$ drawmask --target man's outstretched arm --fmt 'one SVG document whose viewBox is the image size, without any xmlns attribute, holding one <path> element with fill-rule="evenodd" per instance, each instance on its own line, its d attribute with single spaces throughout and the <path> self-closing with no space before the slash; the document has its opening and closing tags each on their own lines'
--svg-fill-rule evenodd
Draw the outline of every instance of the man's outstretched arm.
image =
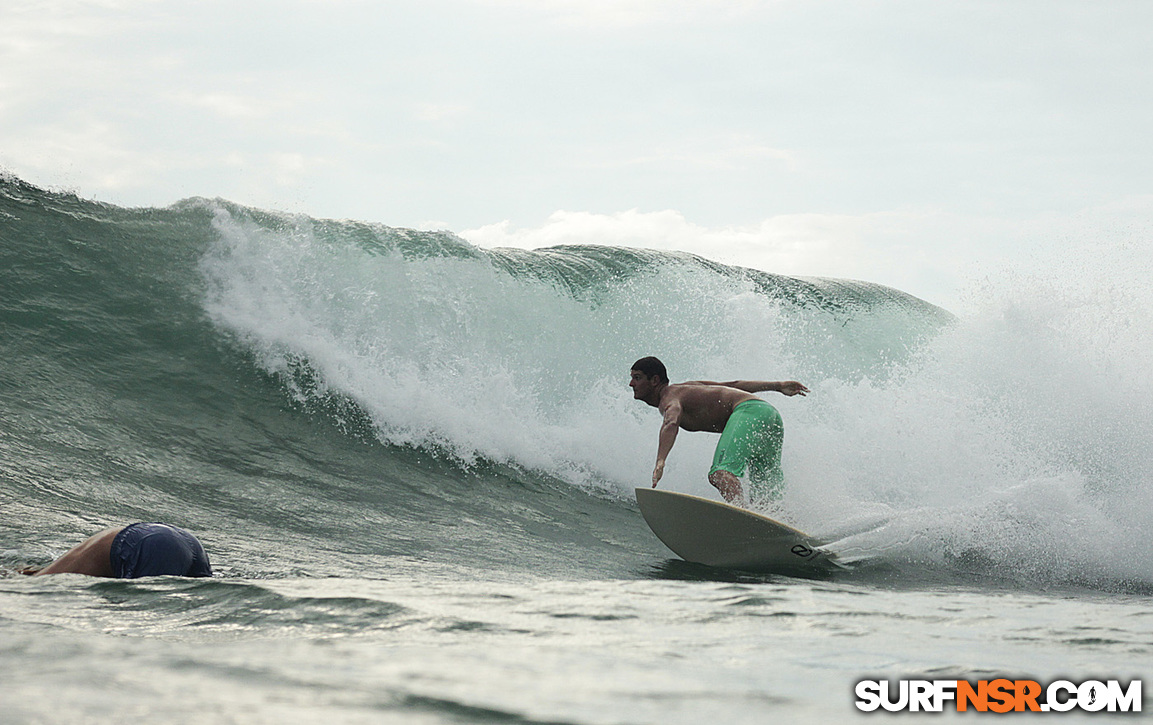
<svg viewBox="0 0 1153 725">
<path fill-rule="evenodd" d="M 712 385 L 736 388 L 745 392 L 754 393 L 766 391 L 778 392 L 787 396 L 800 395 L 804 396 L 810 391 L 806 386 L 796 381 L 769 381 L 735 380 L 726 382 L 704 381 L 690 381 L 683 384 L 690 385 Z"/>
<path fill-rule="evenodd" d="M 681 403 L 675 400 L 665 409 L 664 418 L 660 431 L 656 465 L 655 465 L 652 478 L 652 488 L 656 487 L 663 474 L 666 459 L 674 444 L 679 430 L 679 420 L 681 412 Z"/>
</svg>

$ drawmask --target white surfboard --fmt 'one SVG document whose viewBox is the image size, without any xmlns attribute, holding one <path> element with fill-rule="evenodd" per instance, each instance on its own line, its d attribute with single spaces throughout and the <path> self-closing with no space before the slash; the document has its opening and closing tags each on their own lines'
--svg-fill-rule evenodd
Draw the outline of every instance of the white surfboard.
<svg viewBox="0 0 1153 725">
<path fill-rule="evenodd" d="M 731 505 L 692 495 L 650 488 L 636 488 L 636 494 L 641 513 L 656 536 L 671 550 L 686 561 L 718 567 L 759 572 L 815 574 L 841 568 L 836 562 L 835 554 L 822 548 L 822 542 L 800 531 L 760 514 Z"/>
</svg>

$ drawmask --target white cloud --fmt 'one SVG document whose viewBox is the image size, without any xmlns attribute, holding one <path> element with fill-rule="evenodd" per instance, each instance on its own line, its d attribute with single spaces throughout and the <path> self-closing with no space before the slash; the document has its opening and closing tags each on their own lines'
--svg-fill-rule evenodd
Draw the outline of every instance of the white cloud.
<svg viewBox="0 0 1153 725">
<path fill-rule="evenodd" d="M 1008 265 L 1036 266 L 1048 253 L 1099 241 L 1103 229 L 1114 229 L 1119 237 L 1129 233 L 1135 220 L 1153 216 L 1153 196 L 1140 196 L 1099 208 L 1082 209 L 1069 214 L 1021 219 L 963 216 L 940 209 L 912 209 L 850 215 L 809 213 L 776 215 L 750 226 L 708 227 L 691 222 L 675 210 L 644 213 L 635 209 L 613 214 L 557 211 L 538 227 L 516 228 L 507 221 L 459 232 L 468 241 L 484 248 L 509 247 L 532 249 L 552 246 L 591 244 L 690 252 L 719 262 L 787 275 L 864 279 L 898 288 L 950 309 L 958 309 L 961 289 L 978 277 Z"/>
<path fill-rule="evenodd" d="M 508 221 L 461 232 L 463 238 L 482 247 L 508 246 L 530 249 L 559 245 L 590 244 L 686 251 L 714 260 L 792 276 L 858 277 L 872 274 L 871 279 L 894 276 L 884 270 L 906 267 L 910 237 L 930 225 L 928 213 L 920 212 L 853 215 L 831 214 L 790 214 L 771 217 L 754 226 L 712 228 L 692 223 L 676 210 L 645 213 L 634 209 L 614 214 L 557 211 L 540 227 L 515 229 Z M 929 264 L 944 260 L 927 260 Z"/>
<path fill-rule="evenodd" d="M 776 148 L 747 137 L 711 141 L 683 141 L 675 147 L 667 146 L 658 147 L 641 154 L 616 158 L 599 157 L 574 164 L 577 168 L 610 169 L 633 166 L 674 165 L 682 168 L 687 166 L 721 171 L 747 168 L 766 162 L 776 163 L 786 171 L 795 172 L 801 167 L 799 152 L 787 149 Z"/>
<path fill-rule="evenodd" d="M 207 110 L 216 115 L 229 119 L 248 120 L 263 119 L 290 109 L 302 101 L 303 97 L 272 97 L 266 94 L 262 95 L 218 92 L 206 93 L 178 92 L 167 95 L 169 99 L 176 104 Z"/>
<path fill-rule="evenodd" d="M 516 230 L 507 221 L 461 232 L 463 238 L 482 247 L 508 246 L 529 249 L 560 245 L 591 244 L 685 251 L 728 263 L 737 263 L 777 273 L 792 275 L 834 275 L 848 271 L 860 263 L 862 238 L 877 227 L 888 228 L 895 214 L 853 216 L 809 214 L 775 216 L 755 226 L 710 228 L 689 222 L 681 213 L 671 210 L 644 213 L 636 209 L 613 214 L 559 211 L 552 214 L 543 226 Z"/>
<path fill-rule="evenodd" d="M 517 9 L 522 12 L 545 16 L 555 22 L 576 27 L 591 28 L 621 29 L 654 24 L 691 24 L 706 21 L 727 21 L 747 14 L 758 9 L 780 4 L 780 0 L 474 0 L 477 4 Z"/>
<path fill-rule="evenodd" d="M 451 120 L 467 113 L 470 109 L 467 105 L 448 103 L 421 103 L 416 105 L 414 115 L 420 121 L 440 122 Z"/>
</svg>

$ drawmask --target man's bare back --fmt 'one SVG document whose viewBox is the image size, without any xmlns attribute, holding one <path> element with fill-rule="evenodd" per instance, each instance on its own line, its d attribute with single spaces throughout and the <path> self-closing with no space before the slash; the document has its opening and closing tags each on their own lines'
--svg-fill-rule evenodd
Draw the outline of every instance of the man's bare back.
<svg viewBox="0 0 1153 725">
<path fill-rule="evenodd" d="M 734 408 L 741 403 L 757 397 L 738 387 L 742 381 L 719 383 L 708 381 L 691 381 L 683 383 L 667 385 L 662 392 L 658 408 L 663 415 L 674 403 L 679 404 L 680 411 L 677 423 L 681 429 L 694 432 L 704 431 L 718 433 L 722 432 Z"/>
</svg>

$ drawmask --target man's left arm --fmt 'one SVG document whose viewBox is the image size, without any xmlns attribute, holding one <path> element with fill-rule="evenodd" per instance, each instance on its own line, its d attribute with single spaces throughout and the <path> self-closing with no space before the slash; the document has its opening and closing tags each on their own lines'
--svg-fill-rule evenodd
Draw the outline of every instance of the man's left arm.
<svg viewBox="0 0 1153 725">
<path fill-rule="evenodd" d="M 735 380 L 725 382 L 703 381 L 691 381 L 683 384 L 694 385 L 714 385 L 735 388 L 745 392 L 754 393 L 768 391 L 781 393 L 787 396 L 801 395 L 805 396 L 810 390 L 798 381 L 769 381 Z"/>
</svg>

